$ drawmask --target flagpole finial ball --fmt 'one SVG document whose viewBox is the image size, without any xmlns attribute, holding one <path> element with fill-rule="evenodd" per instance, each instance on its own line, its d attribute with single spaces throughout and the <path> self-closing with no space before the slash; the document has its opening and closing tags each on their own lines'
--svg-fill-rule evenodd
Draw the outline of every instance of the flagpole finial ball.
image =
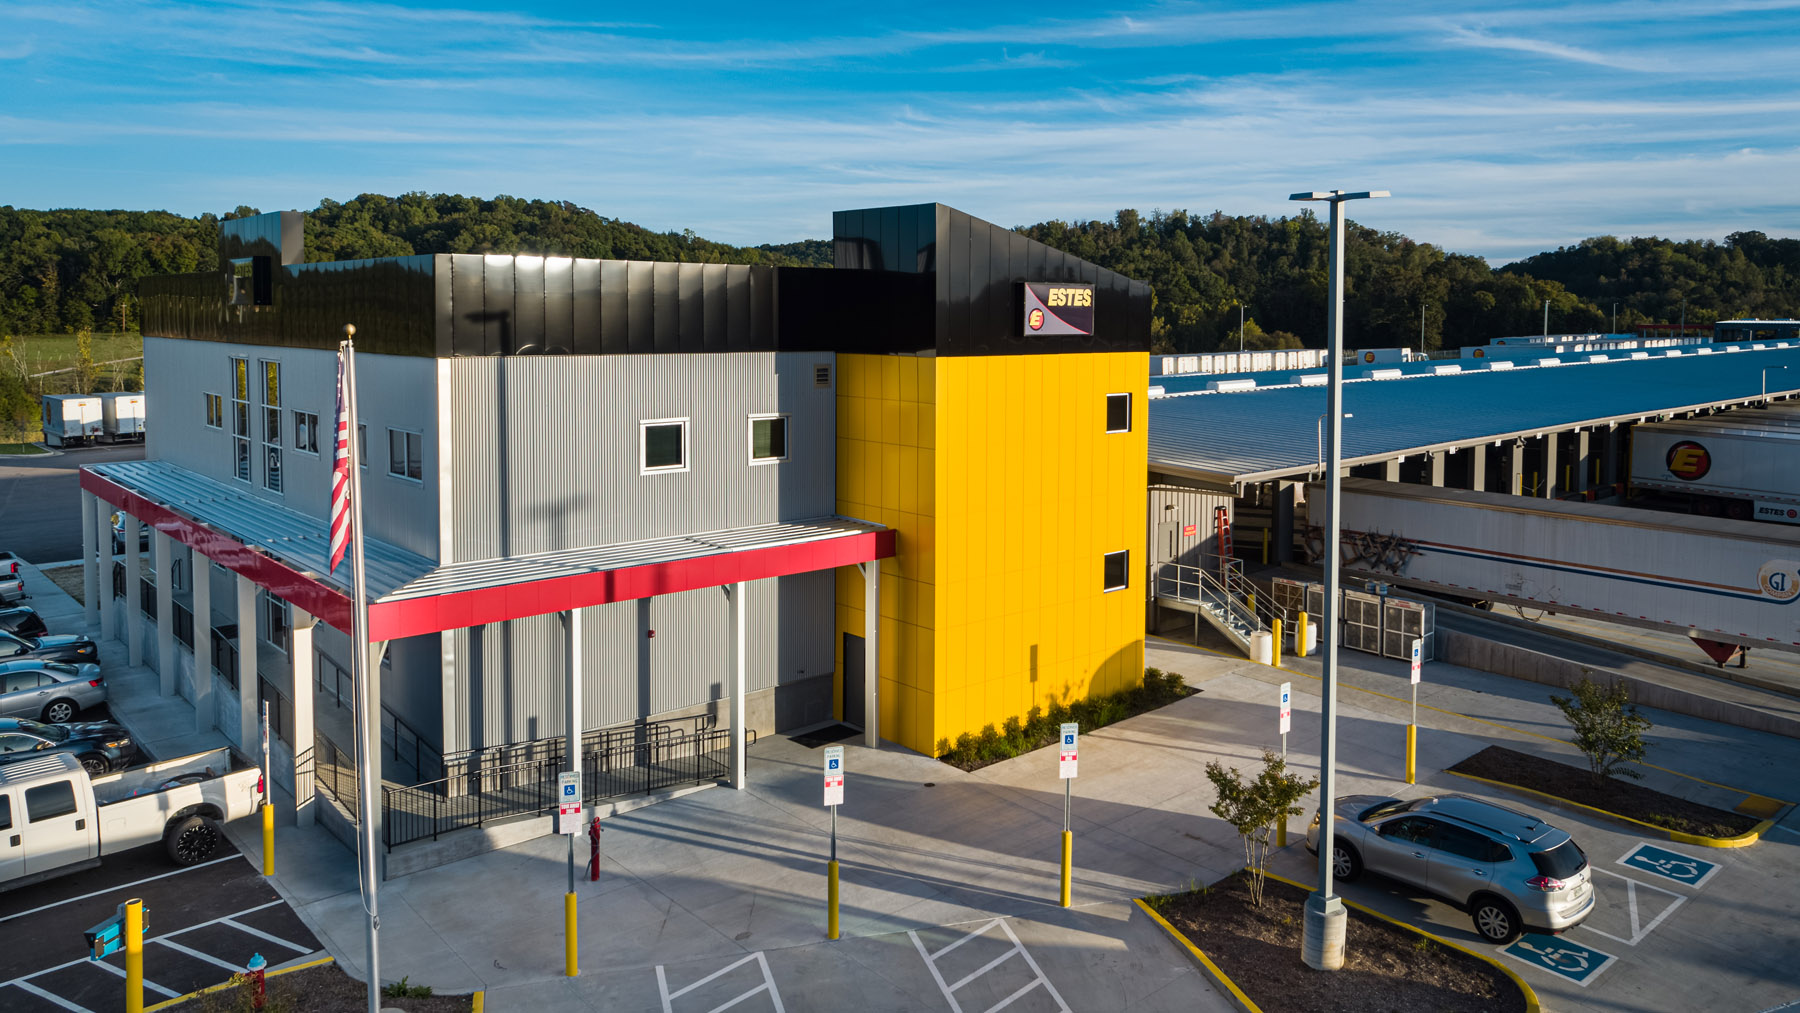
<svg viewBox="0 0 1800 1013">
<path fill-rule="evenodd" d="M 351 324 L 346 324 L 344 327 L 344 332 L 347 338 L 353 337 L 356 331 L 355 325 Z"/>
</svg>

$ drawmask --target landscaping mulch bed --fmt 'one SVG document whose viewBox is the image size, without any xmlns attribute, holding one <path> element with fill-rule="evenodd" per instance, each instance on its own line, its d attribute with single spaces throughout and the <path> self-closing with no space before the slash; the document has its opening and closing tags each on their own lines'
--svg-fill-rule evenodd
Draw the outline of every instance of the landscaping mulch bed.
<svg viewBox="0 0 1800 1013">
<path fill-rule="evenodd" d="M 350 977 L 334 962 L 271 977 L 266 980 L 266 995 L 263 1013 L 367 1013 L 367 984 Z M 473 1008 L 470 995 L 395 996 L 384 995 L 381 1007 L 403 1010 L 409 1013 L 468 1013 Z M 201 996 L 171 1008 L 182 1013 L 234 1013 L 253 1010 L 249 988 L 231 988 Z"/>
<path fill-rule="evenodd" d="M 1304 904 L 1310 892 L 1272 879 L 1266 883 L 1262 908 L 1250 907 L 1246 876 L 1240 873 L 1209 889 L 1170 896 L 1152 904 L 1266 1013 L 1523 1013 L 1527 1008 L 1521 991 L 1513 981 L 1489 963 L 1353 909 L 1348 910 L 1344 967 L 1336 972 L 1314 971 L 1301 961 Z"/>
<path fill-rule="evenodd" d="M 1610 777 L 1603 785 L 1595 786 L 1588 770 L 1492 745 L 1448 768 L 1450 772 L 1461 773 L 1527 788 L 1601 810 L 1679 832 L 1717 838 L 1733 837 L 1750 831 L 1759 820 L 1672 796 L 1644 786 Z"/>
</svg>

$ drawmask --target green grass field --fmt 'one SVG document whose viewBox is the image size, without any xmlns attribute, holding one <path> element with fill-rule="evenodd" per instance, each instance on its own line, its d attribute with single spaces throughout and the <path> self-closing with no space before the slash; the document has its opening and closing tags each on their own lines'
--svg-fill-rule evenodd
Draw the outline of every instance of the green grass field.
<svg viewBox="0 0 1800 1013">
<path fill-rule="evenodd" d="M 92 337 L 92 357 L 95 363 L 95 377 L 88 391 L 76 391 L 78 376 L 72 371 L 78 360 L 77 337 L 72 334 L 38 334 L 12 336 L 12 345 L 27 377 L 28 389 L 34 397 L 44 394 L 91 393 L 140 389 L 142 338 L 137 334 L 94 333 Z M 24 427 L 0 422 L 0 444 L 35 443 L 43 437 L 35 421 Z M 0 449 L 0 453 L 34 452 Z"/>
<path fill-rule="evenodd" d="M 72 367 L 77 361 L 77 340 L 74 334 L 35 334 L 12 336 L 15 343 L 20 349 L 27 375 Z M 138 357 L 142 355 L 142 340 L 139 334 L 94 333 L 92 337 L 92 356 L 96 363 L 119 359 Z"/>
</svg>

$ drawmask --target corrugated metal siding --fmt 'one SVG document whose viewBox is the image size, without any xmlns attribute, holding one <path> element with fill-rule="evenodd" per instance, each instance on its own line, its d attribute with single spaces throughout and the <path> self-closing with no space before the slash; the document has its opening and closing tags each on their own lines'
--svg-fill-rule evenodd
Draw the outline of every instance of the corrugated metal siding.
<svg viewBox="0 0 1800 1013">
<path fill-rule="evenodd" d="M 1227 511 L 1227 520 L 1235 522 L 1233 497 L 1228 494 L 1169 485 L 1150 485 L 1148 491 L 1148 526 L 1150 541 L 1148 560 L 1152 563 L 1175 562 L 1196 566 L 1200 554 L 1217 555 L 1219 551 L 1215 510 L 1222 507 Z M 1195 534 L 1185 537 L 1181 531 L 1189 524 L 1195 525 Z"/>
<path fill-rule="evenodd" d="M 721 589 L 707 589 L 584 610 L 584 727 L 596 728 L 718 700 L 722 724 L 731 683 L 727 663 L 727 602 Z M 565 638 L 558 616 L 546 615 L 448 634 L 459 661 L 448 685 L 457 703 L 466 709 L 469 728 L 447 728 L 447 751 L 560 735 L 564 732 Z M 747 689 L 754 692 L 820 675 L 832 669 L 832 574 L 816 573 L 748 584 L 746 652 Z"/>
<path fill-rule="evenodd" d="M 813 365 L 836 363 L 832 353 L 745 353 L 737 354 L 462 358 L 448 362 L 453 459 L 450 554 L 458 561 L 605 544 L 830 514 L 835 506 L 835 391 L 814 387 Z M 640 475 L 639 420 L 688 417 L 688 472 Z M 748 415 L 771 412 L 791 415 L 789 459 L 776 465 L 748 464 Z"/>
<path fill-rule="evenodd" d="M 330 488 L 330 429 L 335 408 L 336 353 L 312 349 L 145 337 L 144 342 L 147 399 L 146 458 L 166 461 L 315 518 L 328 517 Z M 425 475 L 433 475 L 436 465 L 436 368 L 434 360 L 364 353 L 357 356 L 361 418 L 369 433 L 369 466 L 364 475 L 364 515 L 370 536 L 434 560 L 438 557 L 437 486 L 388 476 L 387 426 L 422 432 Z M 258 369 L 261 361 L 281 362 L 283 493 L 263 488 L 262 425 Z M 230 359 L 235 356 L 250 360 L 253 483 L 236 482 L 232 466 Z M 293 410 L 317 414 L 321 428 L 318 455 L 294 450 Z M 204 393 L 217 393 L 225 400 L 226 428 L 207 428 Z"/>
</svg>

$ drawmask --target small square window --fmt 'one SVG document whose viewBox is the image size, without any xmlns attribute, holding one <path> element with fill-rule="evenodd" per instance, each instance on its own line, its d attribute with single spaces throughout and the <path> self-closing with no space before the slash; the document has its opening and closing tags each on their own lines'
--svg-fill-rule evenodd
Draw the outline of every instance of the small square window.
<svg viewBox="0 0 1800 1013">
<path fill-rule="evenodd" d="M 422 482 L 422 433 L 391 429 L 388 430 L 390 447 L 390 474 L 396 476 Z"/>
<path fill-rule="evenodd" d="M 313 454 L 318 454 L 318 429 L 319 421 L 316 413 L 306 412 L 294 410 L 294 449 Z"/>
<path fill-rule="evenodd" d="M 1129 586 L 1128 576 L 1129 566 L 1129 550 L 1106 553 L 1103 557 L 1103 592 L 1107 592 L 1124 589 Z"/>
<path fill-rule="evenodd" d="M 688 420 L 683 418 L 646 420 L 640 422 L 641 473 L 664 472 L 688 471 L 688 462 L 685 451 L 685 432 Z"/>
<path fill-rule="evenodd" d="M 1106 395 L 1106 433 L 1122 433 L 1131 431 L 1131 393 L 1114 393 Z"/>
<path fill-rule="evenodd" d="M 788 458 L 788 415 L 756 415 L 749 418 L 749 454 L 751 465 L 779 462 Z"/>
</svg>

